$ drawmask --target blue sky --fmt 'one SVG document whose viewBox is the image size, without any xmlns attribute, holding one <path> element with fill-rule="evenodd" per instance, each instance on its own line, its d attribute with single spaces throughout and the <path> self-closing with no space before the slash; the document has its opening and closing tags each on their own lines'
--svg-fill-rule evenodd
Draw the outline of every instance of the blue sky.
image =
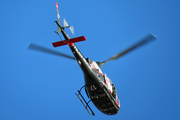
<svg viewBox="0 0 180 120">
<path fill-rule="evenodd" d="M 34 0 L 28 1 L 18 0 L 0 1 L 0 11 L 1 21 L 0 38 L 1 42 L 0 47 L 0 56 L 1 60 L 0 75 L 0 120 L 51 120 L 78 119 L 97 120 L 101 119 L 106 120 L 112 119 L 129 120 L 160 120 L 179 120 L 180 118 L 180 80 L 180 52 L 180 41 L 179 37 L 180 33 L 180 19 L 179 15 L 180 11 L 180 1 L 176 0 L 167 1 L 161 0 L 139 0 L 135 1 L 131 0 L 116 0 L 112 1 L 106 0 L 93 0 L 89 1 L 79 0 L 61 0 L 57 1 L 47 0 Z M 84 85 L 84 79 L 83 74 L 76 61 L 38 52 L 27 50 L 28 46 L 31 42 L 71 55 L 72 54 L 68 46 L 53 48 L 51 42 L 59 41 L 59 37 L 54 33 L 56 26 L 53 20 L 57 20 L 56 13 L 55 2 L 58 2 L 61 19 L 65 17 L 69 24 L 74 26 L 75 30 L 75 36 L 71 35 L 67 28 L 67 33 L 72 37 L 76 37 L 84 35 L 87 39 L 87 41 L 76 44 L 84 56 L 96 61 L 102 61 L 125 49 L 151 32 L 159 39 L 130 53 L 115 61 L 109 62 L 102 67 L 102 71 L 108 75 L 116 86 L 121 102 L 121 111 L 116 115 L 112 116 L 108 116 L 102 113 L 91 103 L 90 104 L 96 115 L 95 117 L 89 115 L 75 95 L 75 93 L 80 87 Z"/>
</svg>

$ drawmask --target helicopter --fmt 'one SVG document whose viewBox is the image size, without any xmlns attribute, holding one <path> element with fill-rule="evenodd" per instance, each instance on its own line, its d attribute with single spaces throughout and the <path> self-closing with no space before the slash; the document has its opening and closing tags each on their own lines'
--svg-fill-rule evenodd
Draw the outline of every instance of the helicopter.
<svg viewBox="0 0 180 120">
<path fill-rule="evenodd" d="M 120 102 L 115 85 L 113 84 L 111 80 L 106 74 L 102 72 L 101 67 L 103 65 L 109 61 L 114 60 L 115 60 L 135 49 L 152 41 L 156 39 L 157 39 L 154 35 L 150 34 L 145 37 L 141 40 L 130 47 L 119 53 L 102 62 L 96 62 L 88 58 L 85 58 L 84 56 L 74 43 L 84 41 L 87 39 L 83 36 L 82 36 L 74 38 L 70 38 L 65 31 L 65 28 L 69 28 L 73 35 L 74 35 L 74 30 L 73 26 L 69 26 L 65 19 L 63 19 L 64 26 L 61 25 L 60 19 L 59 10 L 57 2 L 55 2 L 58 20 L 54 22 L 57 24 L 57 30 L 54 32 L 60 37 L 61 41 L 51 43 L 55 47 L 60 47 L 58 46 L 68 45 L 72 52 L 74 56 L 67 55 L 47 48 L 42 46 L 31 43 L 28 48 L 29 49 L 35 50 L 52 54 L 64 57 L 71 59 L 76 60 L 80 67 L 84 75 L 85 83 L 85 85 L 81 87 L 78 91 L 78 93 L 75 93 L 76 95 L 82 103 L 89 114 L 94 116 L 95 114 L 88 103 L 92 101 L 95 106 L 103 113 L 109 115 L 114 115 L 118 113 L 120 109 Z M 82 94 L 81 91 L 84 87 L 85 91 L 86 95 L 87 94 L 89 101 L 86 100 Z M 62 40 L 60 36 L 60 32 L 62 34 L 65 40 Z"/>
</svg>

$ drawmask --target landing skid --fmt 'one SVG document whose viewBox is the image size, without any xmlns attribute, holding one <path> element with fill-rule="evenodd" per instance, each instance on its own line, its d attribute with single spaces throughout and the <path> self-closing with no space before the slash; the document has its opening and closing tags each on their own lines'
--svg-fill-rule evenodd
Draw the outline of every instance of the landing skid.
<svg viewBox="0 0 180 120">
<path fill-rule="evenodd" d="M 93 111 L 92 110 L 89 105 L 88 105 L 91 100 L 90 100 L 87 102 L 84 98 L 81 93 L 82 88 L 85 87 L 84 85 L 83 87 L 82 86 L 80 90 L 78 90 L 78 94 L 76 93 L 75 93 L 81 102 L 84 106 L 86 110 L 87 110 L 89 114 L 94 116 L 95 115 Z M 82 99 L 81 100 L 81 98 L 82 98 Z M 84 101 L 84 102 L 83 103 L 83 101 Z"/>
</svg>

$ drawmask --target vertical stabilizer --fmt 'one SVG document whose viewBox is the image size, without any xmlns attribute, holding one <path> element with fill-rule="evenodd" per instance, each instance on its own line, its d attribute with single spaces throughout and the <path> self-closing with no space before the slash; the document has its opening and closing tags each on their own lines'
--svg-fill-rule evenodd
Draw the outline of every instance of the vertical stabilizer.
<svg viewBox="0 0 180 120">
<path fill-rule="evenodd" d="M 59 12 L 57 1 L 56 3 L 55 1 L 57 13 L 58 23 L 60 25 L 61 25 Z M 57 26 L 57 31 L 56 32 L 58 35 L 61 31 L 62 30 L 58 27 L 60 26 Z"/>
</svg>

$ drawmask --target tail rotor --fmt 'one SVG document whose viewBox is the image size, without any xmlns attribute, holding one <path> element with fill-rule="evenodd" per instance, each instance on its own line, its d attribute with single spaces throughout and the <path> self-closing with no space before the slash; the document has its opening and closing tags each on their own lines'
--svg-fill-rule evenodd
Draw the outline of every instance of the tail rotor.
<svg viewBox="0 0 180 120">
<path fill-rule="evenodd" d="M 64 28 L 69 28 L 72 34 L 74 35 L 74 27 L 73 26 L 69 26 L 69 25 L 65 19 L 65 17 L 63 20 Z"/>
</svg>

